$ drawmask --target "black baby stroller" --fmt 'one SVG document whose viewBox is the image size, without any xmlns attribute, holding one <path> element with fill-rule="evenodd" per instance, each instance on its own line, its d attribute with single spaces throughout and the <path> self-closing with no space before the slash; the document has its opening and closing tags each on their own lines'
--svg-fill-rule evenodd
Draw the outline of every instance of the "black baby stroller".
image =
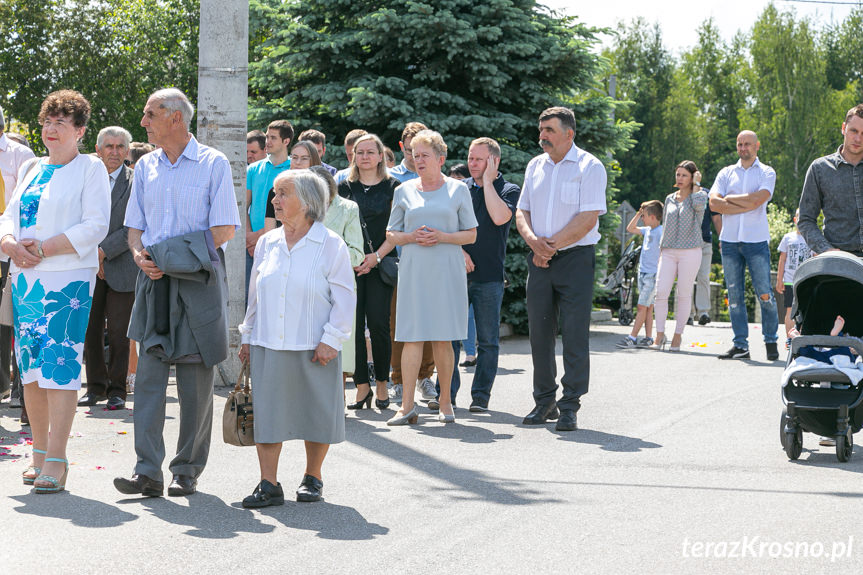
<svg viewBox="0 0 863 575">
<path fill-rule="evenodd" d="M 832 348 L 847 347 L 863 357 L 863 304 L 863 261 L 853 255 L 842 252 L 828 252 L 802 263 L 795 274 L 793 289 L 795 299 L 792 314 L 801 336 L 792 339 L 786 369 L 799 357 L 804 347 Z M 836 368 L 813 368 L 792 372 L 782 390 L 782 399 L 786 406 L 781 419 L 781 441 L 788 457 L 795 461 L 802 452 L 802 431 L 835 438 L 837 458 L 843 463 L 851 458 L 853 446 L 853 433 L 858 432 L 863 424 L 863 410 L 860 406 L 863 395 L 863 381 L 855 385 L 848 375 Z M 828 336 L 838 315 L 845 319 L 844 331 L 848 335 Z"/>
<path fill-rule="evenodd" d="M 624 248 L 617 266 L 605 279 L 602 287 L 610 293 L 616 293 L 620 303 L 618 318 L 620 325 L 630 325 L 634 319 L 633 308 L 633 297 L 634 275 L 633 270 L 637 270 L 641 249 L 633 236 Z"/>
</svg>

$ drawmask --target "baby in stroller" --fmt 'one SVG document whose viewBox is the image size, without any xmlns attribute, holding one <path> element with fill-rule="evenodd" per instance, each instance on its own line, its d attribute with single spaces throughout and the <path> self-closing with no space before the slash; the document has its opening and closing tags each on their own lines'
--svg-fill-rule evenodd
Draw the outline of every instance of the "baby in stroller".
<svg viewBox="0 0 863 575">
<path fill-rule="evenodd" d="M 827 347 L 809 346 L 801 347 L 798 352 L 798 357 L 807 357 L 816 361 L 829 364 L 832 363 L 831 358 L 835 356 L 843 356 L 848 357 L 853 363 L 860 358 L 850 346 Z M 845 323 L 844 319 L 841 315 L 836 317 L 833 327 L 830 332 L 831 336 L 843 336 L 847 335 L 843 331 Z M 796 329 L 792 329 L 790 334 L 793 338 L 800 335 Z"/>
</svg>

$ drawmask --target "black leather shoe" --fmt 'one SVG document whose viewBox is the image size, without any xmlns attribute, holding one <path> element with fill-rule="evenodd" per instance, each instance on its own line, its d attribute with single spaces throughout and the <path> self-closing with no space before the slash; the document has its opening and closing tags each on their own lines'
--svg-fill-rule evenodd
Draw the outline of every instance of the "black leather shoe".
<svg viewBox="0 0 863 575">
<path fill-rule="evenodd" d="M 93 406 L 104 400 L 108 398 L 103 395 L 99 395 L 92 393 L 88 392 L 78 400 L 77 406 Z"/>
<path fill-rule="evenodd" d="M 766 356 L 769 361 L 775 361 L 779 359 L 779 355 L 777 343 L 769 343 L 765 344 L 766 350 Z"/>
<path fill-rule="evenodd" d="M 555 420 L 559 417 L 559 412 L 555 401 L 551 403 L 544 405 L 539 405 L 535 406 L 534 410 L 527 415 L 523 420 L 523 424 L 528 425 L 540 425 L 545 424 L 547 420 Z"/>
<path fill-rule="evenodd" d="M 112 410 L 125 409 L 125 400 L 119 396 L 115 396 L 108 399 L 107 404 L 107 409 Z"/>
<path fill-rule="evenodd" d="M 556 431 L 573 431 L 577 430 L 577 411 L 570 409 L 565 409 L 560 411 L 560 415 L 555 427 Z"/>
<path fill-rule="evenodd" d="M 266 480 L 262 480 L 255 489 L 253 494 L 243 499 L 242 504 L 243 508 L 259 508 L 284 504 L 284 494 L 280 482 L 275 485 Z"/>
<path fill-rule="evenodd" d="M 163 482 L 154 480 L 144 475 L 134 474 L 131 479 L 120 477 L 115 478 L 113 482 L 116 489 L 120 492 L 127 495 L 140 494 L 149 497 L 162 497 L 164 488 Z"/>
<path fill-rule="evenodd" d="M 323 482 L 313 476 L 306 474 L 303 479 L 296 493 L 296 500 L 299 502 L 313 502 L 321 500 L 322 494 Z"/>
<path fill-rule="evenodd" d="M 196 491 L 197 480 L 191 476 L 183 475 L 174 475 L 173 479 L 168 488 L 168 495 L 173 497 L 190 495 L 195 493 Z"/>
</svg>

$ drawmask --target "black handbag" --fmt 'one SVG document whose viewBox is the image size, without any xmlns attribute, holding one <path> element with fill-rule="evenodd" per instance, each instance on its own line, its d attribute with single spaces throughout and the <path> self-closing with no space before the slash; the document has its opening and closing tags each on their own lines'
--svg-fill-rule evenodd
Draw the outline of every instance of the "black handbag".
<svg viewBox="0 0 863 575">
<path fill-rule="evenodd" d="M 382 281 L 386 284 L 393 287 L 397 286 L 399 259 L 396 255 L 388 255 L 381 259 L 377 267 L 379 271 Z M 368 234 L 367 227 L 361 212 L 358 211 L 360 221 L 362 229 L 363 236 L 370 250 L 370 254 L 376 252 Z M 351 200 L 355 202 L 353 191 L 351 189 Z"/>
</svg>

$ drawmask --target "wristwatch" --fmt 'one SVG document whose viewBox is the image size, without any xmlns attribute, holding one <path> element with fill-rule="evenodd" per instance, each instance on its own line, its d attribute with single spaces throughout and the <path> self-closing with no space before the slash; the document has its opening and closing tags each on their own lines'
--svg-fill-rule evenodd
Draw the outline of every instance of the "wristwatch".
<svg viewBox="0 0 863 575">
<path fill-rule="evenodd" d="M 43 241 L 39 241 L 37 247 L 38 254 L 40 258 L 45 258 L 45 255 L 43 251 Z"/>
<path fill-rule="evenodd" d="M 377 259 L 377 264 L 380 264 L 381 262 L 381 258 L 378 253 L 379 252 L 375 251 L 376 261 Z"/>
</svg>

